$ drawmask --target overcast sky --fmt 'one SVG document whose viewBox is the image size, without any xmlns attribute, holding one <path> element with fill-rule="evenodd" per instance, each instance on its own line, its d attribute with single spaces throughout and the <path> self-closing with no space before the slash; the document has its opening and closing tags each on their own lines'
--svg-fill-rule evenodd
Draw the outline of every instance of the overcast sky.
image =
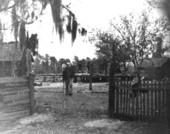
<svg viewBox="0 0 170 134">
<path fill-rule="evenodd" d="M 76 16 L 78 23 L 80 23 L 82 27 L 84 27 L 88 30 L 92 28 L 96 28 L 105 29 L 109 26 L 109 22 L 113 17 L 118 16 L 122 14 L 127 14 L 133 11 L 138 12 L 139 12 L 144 8 L 143 4 L 143 0 L 63 0 L 63 5 L 66 5 L 70 3 L 70 10 L 74 12 Z M 45 12 L 45 15 L 42 16 L 39 21 L 35 22 L 33 25 L 29 25 L 28 30 L 32 33 L 38 33 L 39 43 L 39 53 L 42 55 L 48 54 L 51 56 L 55 56 L 57 60 L 58 59 L 63 58 L 68 58 L 72 61 L 74 56 L 78 56 L 80 59 L 88 57 L 92 58 L 95 57 L 95 49 L 94 44 L 86 43 L 88 42 L 83 42 L 84 38 L 85 37 L 82 37 L 78 36 L 73 46 L 72 46 L 71 42 L 71 38 L 69 34 L 65 34 L 65 38 L 63 43 L 61 44 L 59 40 L 59 37 L 55 34 L 53 21 L 52 19 L 50 6 L 48 6 Z"/>
</svg>

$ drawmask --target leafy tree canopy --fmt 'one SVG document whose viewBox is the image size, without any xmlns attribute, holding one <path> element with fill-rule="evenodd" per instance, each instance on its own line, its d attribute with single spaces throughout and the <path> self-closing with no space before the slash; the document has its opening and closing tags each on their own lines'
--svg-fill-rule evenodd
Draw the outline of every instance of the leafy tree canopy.
<svg viewBox="0 0 170 134">
<path fill-rule="evenodd" d="M 129 60 L 133 62 L 135 66 L 135 68 L 138 68 L 138 61 L 148 56 L 153 54 L 157 49 L 158 38 L 159 38 L 163 41 L 162 42 L 161 46 L 165 46 L 163 47 L 167 49 L 163 49 L 162 53 L 164 53 L 169 47 L 167 42 L 167 38 L 169 34 L 169 25 L 166 17 L 158 18 L 153 18 L 150 14 L 150 10 L 149 12 L 143 11 L 142 13 L 138 14 L 137 15 L 132 13 L 127 16 L 120 16 L 119 18 L 115 18 L 111 21 L 110 25 L 110 29 L 106 31 L 98 30 L 94 30 L 92 31 L 92 35 L 89 40 L 96 43 L 96 49 L 97 47 L 96 53 L 98 57 L 103 58 L 110 59 L 112 56 L 112 45 L 115 39 L 119 42 L 117 47 L 116 45 L 115 47 L 117 55 L 116 60 L 117 62 L 121 62 Z"/>
</svg>

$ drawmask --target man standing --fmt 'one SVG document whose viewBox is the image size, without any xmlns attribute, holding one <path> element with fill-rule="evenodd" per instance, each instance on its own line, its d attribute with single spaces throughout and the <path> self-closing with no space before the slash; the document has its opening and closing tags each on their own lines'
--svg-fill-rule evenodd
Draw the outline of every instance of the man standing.
<svg viewBox="0 0 170 134">
<path fill-rule="evenodd" d="M 64 69 L 63 67 L 63 73 L 62 77 L 63 75 L 63 80 L 65 87 L 66 95 L 70 95 L 71 97 L 73 88 L 74 72 L 75 74 L 74 70 L 74 67 L 70 64 L 72 63 L 67 63 L 67 64 L 65 67 L 63 64 Z"/>
</svg>

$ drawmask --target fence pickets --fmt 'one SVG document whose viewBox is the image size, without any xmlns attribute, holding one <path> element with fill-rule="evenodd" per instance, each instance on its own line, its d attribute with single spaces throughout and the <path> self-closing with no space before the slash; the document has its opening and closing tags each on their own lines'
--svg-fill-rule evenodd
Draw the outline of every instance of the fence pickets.
<svg viewBox="0 0 170 134">
<path fill-rule="evenodd" d="M 131 83 L 131 81 L 116 81 L 115 84 L 116 87 L 115 92 L 115 110 L 114 112 L 116 117 L 120 119 L 126 120 L 145 121 L 158 121 L 158 122 L 166 120 L 167 116 L 167 95 L 170 90 L 169 88 L 170 83 L 169 82 L 155 81 L 142 81 L 141 85 L 140 86 L 136 88 L 132 88 Z M 136 96 L 134 95 L 137 94 Z"/>
<path fill-rule="evenodd" d="M 9 122 L 15 120 L 15 119 L 27 116 L 33 113 L 34 111 L 34 96 L 31 94 L 34 94 L 33 77 L 34 76 L 29 76 L 31 77 L 6 77 L 0 78 L 0 122 Z M 32 84 L 31 86 L 29 85 Z"/>
</svg>

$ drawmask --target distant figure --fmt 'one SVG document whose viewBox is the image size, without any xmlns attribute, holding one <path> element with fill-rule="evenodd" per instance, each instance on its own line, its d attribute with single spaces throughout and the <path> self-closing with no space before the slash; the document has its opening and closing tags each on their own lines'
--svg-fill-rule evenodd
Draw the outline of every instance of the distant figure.
<svg viewBox="0 0 170 134">
<path fill-rule="evenodd" d="M 74 67 L 70 64 L 72 63 L 67 63 L 67 65 L 62 65 L 63 69 L 63 73 L 62 73 L 64 85 L 65 85 L 65 93 L 66 95 L 70 95 L 71 96 L 72 95 L 73 85 L 74 76 L 75 72 L 74 71 Z"/>
<path fill-rule="evenodd" d="M 130 96 L 132 97 L 132 95 L 135 97 L 137 96 L 138 91 L 137 90 L 133 90 L 133 88 L 138 88 L 139 86 L 139 82 L 138 77 L 135 77 L 132 82 L 131 84 L 132 90 L 132 94 Z"/>
<path fill-rule="evenodd" d="M 149 91 L 146 87 L 142 87 L 141 82 L 146 80 L 145 79 L 144 77 L 140 78 L 140 82 L 138 77 L 135 77 L 132 82 L 131 84 L 132 90 L 132 95 L 131 93 L 130 97 L 134 96 L 132 97 L 137 97 L 138 94 L 142 94 L 150 92 Z M 134 87 L 135 89 L 136 90 L 133 89 Z"/>
</svg>

